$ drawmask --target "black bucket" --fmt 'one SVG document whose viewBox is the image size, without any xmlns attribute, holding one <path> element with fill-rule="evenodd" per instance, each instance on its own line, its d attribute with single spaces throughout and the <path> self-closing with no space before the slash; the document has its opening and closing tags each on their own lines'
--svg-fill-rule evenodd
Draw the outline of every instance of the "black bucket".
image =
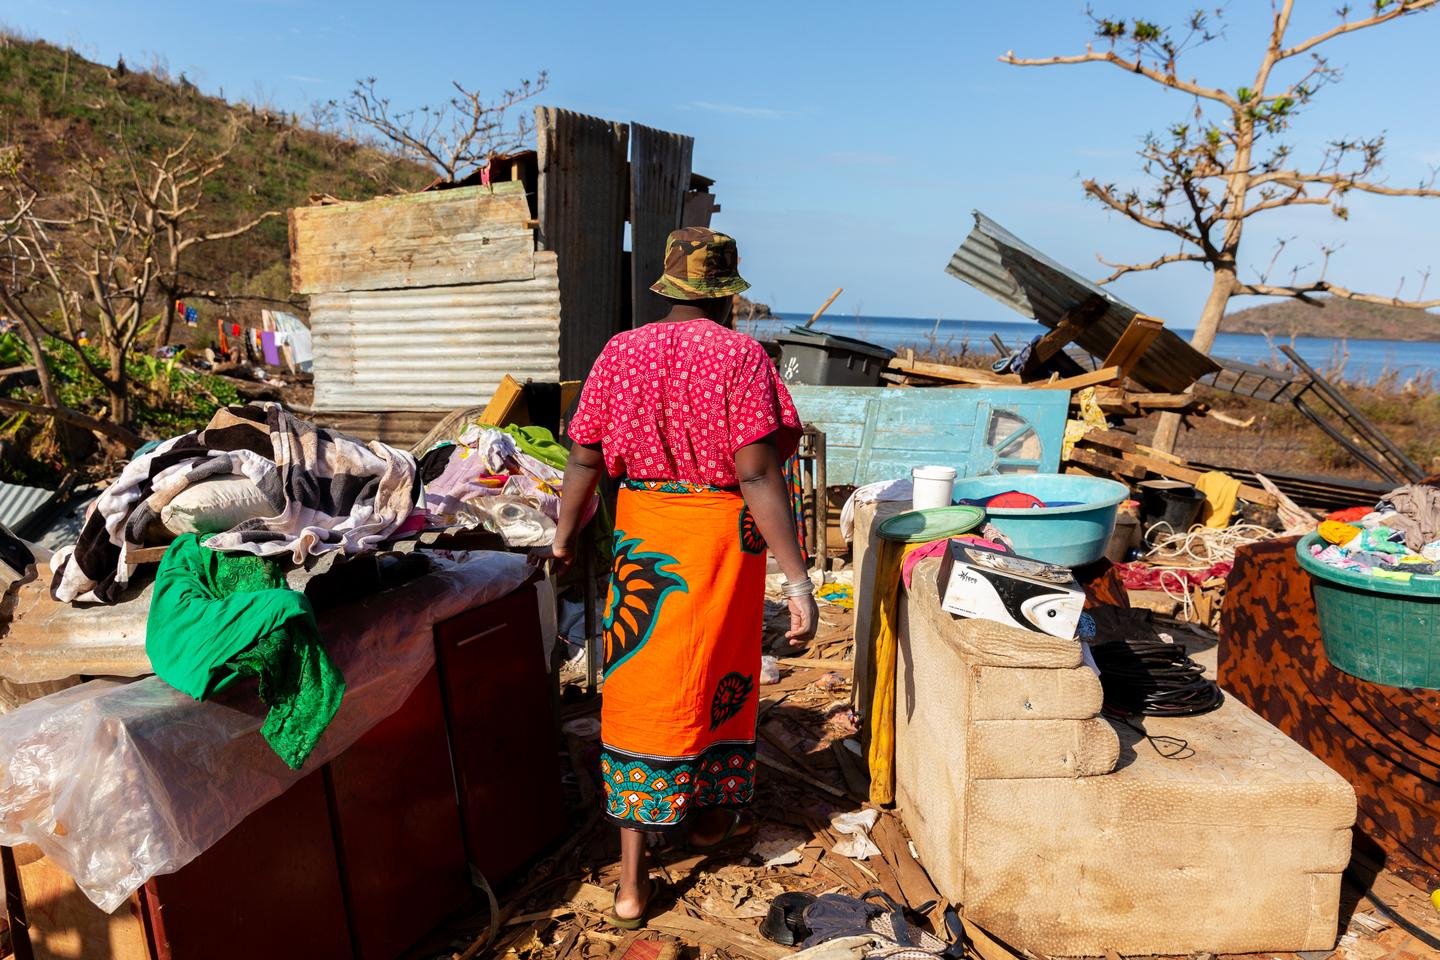
<svg viewBox="0 0 1440 960">
<path fill-rule="evenodd" d="M 1141 494 L 1141 529 L 1147 540 L 1151 539 L 1149 532 L 1156 524 L 1168 524 L 1169 532 L 1162 528 L 1155 533 L 1161 535 L 1168 532 L 1185 533 L 1197 520 L 1205 500 L 1204 495 L 1191 484 L 1173 480 L 1150 480 L 1138 484 Z"/>
</svg>

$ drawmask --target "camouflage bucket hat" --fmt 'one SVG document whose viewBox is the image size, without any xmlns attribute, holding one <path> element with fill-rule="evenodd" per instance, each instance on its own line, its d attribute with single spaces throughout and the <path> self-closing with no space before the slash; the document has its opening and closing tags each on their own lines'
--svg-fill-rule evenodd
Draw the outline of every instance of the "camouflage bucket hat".
<svg viewBox="0 0 1440 960">
<path fill-rule="evenodd" d="M 673 231 L 668 237 L 663 275 L 649 288 L 655 293 L 677 300 L 694 300 L 738 294 L 751 286 L 737 273 L 738 255 L 734 238 L 707 228 L 691 227 Z"/>
</svg>

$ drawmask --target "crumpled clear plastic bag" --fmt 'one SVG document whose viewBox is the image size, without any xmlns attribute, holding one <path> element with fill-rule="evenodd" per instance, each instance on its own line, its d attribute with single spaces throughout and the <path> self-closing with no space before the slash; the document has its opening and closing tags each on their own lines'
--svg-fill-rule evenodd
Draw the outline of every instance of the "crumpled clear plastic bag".
<svg viewBox="0 0 1440 960">
<path fill-rule="evenodd" d="M 328 651 L 348 682 L 341 708 L 303 769 L 291 772 L 258 734 L 266 709 L 250 685 L 240 685 L 214 700 L 198 703 L 152 676 L 130 683 L 96 679 L 33 702 L 0 717 L 0 845 L 33 844 L 76 881 L 81 890 L 104 911 L 113 911 L 150 877 L 179 870 L 260 807 L 345 750 L 366 731 L 398 709 L 434 663 L 433 624 L 513 592 L 532 574 L 523 555 L 477 552 L 437 558 L 435 573 L 319 616 Z"/>
</svg>

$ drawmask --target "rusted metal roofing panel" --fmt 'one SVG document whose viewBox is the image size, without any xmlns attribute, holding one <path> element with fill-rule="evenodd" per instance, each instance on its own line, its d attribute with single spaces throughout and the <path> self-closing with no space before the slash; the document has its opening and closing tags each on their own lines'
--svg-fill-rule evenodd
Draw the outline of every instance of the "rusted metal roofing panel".
<svg viewBox="0 0 1440 960">
<path fill-rule="evenodd" d="M 320 411 L 447 410 L 486 402 L 504 375 L 553 382 L 559 380 L 560 292 L 555 253 L 534 253 L 534 277 L 528 280 L 382 291 L 350 291 L 313 294 L 309 303 L 314 344 L 315 410 Z"/>
<path fill-rule="evenodd" d="M 1106 311 L 1075 341 L 1090 353 L 1103 358 L 1115 344 L 1138 311 L 1096 284 L 1066 268 L 1025 243 L 977 210 L 974 214 L 976 226 L 951 259 L 945 270 L 1026 316 L 1053 329 L 1067 312 L 1096 295 L 1106 302 Z M 1152 391 L 1180 392 L 1197 380 L 1220 369 L 1219 364 L 1191 346 L 1171 330 L 1164 330 L 1132 371 L 1131 378 Z"/>
<path fill-rule="evenodd" d="M 0 483 L 0 523 L 13 529 L 21 527 L 49 504 L 56 495 L 55 491 L 9 483 Z"/>
<path fill-rule="evenodd" d="M 380 198 L 368 201 L 295 208 L 289 212 L 292 286 L 299 293 L 412 288 L 521 279 L 531 276 L 530 256 L 534 248 L 530 209 L 522 183 L 504 183 Z"/>
<path fill-rule="evenodd" d="M 538 211 L 541 245 L 559 256 L 561 299 L 560 374 L 566 379 L 584 378 L 607 340 L 621 329 L 624 318 L 623 279 L 623 247 L 627 200 L 628 125 L 555 108 L 538 106 L 535 114 L 539 162 Z"/>
<path fill-rule="evenodd" d="M 692 137 L 667 132 L 631 123 L 630 195 L 632 302 L 632 325 L 638 327 L 661 318 L 670 309 L 665 300 L 648 289 L 663 272 L 665 243 L 669 233 L 680 226 L 685 190 L 691 179 L 691 167 L 694 141 Z"/>
</svg>

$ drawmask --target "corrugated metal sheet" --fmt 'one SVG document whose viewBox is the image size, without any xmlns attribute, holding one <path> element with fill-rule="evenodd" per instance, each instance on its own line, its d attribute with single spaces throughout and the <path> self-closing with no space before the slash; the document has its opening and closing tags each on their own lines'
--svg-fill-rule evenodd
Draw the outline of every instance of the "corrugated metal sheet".
<svg viewBox="0 0 1440 960">
<path fill-rule="evenodd" d="M 317 411 L 447 410 L 486 402 L 504 375 L 554 382 L 560 379 L 560 292 L 555 253 L 535 253 L 535 277 L 530 280 L 384 291 L 361 291 L 313 294 L 310 303 L 314 343 L 315 407 Z"/>
<path fill-rule="evenodd" d="M 0 523 L 13 529 L 21 527 L 49 504 L 55 496 L 55 492 L 40 488 L 0 482 Z"/>
<path fill-rule="evenodd" d="M 628 318 L 623 315 L 623 249 L 628 187 L 626 172 L 629 130 L 627 125 L 550 107 L 538 107 L 535 113 L 539 162 L 538 205 L 542 247 L 559 255 L 561 299 L 560 374 L 566 379 L 584 378 L 604 345 Z"/>
<path fill-rule="evenodd" d="M 632 301 L 632 325 L 638 327 L 661 318 L 669 311 L 669 303 L 648 289 L 663 272 L 666 238 L 680 224 L 686 187 L 690 181 L 694 141 L 692 137 L 667 132 L 631 123 L 630 193 Z"/>
<path fill-rule="evenodd" d="M 1096 295 L 1108 304 L 1105 313 L 1076 340 L 1087 351 L 1100 357 L 1107 355 L 1138 311 L 1091 281 L 1066 268 L 1023 242 L 978 210 L 973 212 L 977 225 L 951 259 L 945 270 L 1026 316 L 1034 318 L 1047 327 L 1055 328 L 1067 312 Z M 1219 370 L 1219 365 L 1169 330 L 1163 331 L 1130 375 L 1147 389 L 1179 393 L 1200 378 Z"/>
</svg>

